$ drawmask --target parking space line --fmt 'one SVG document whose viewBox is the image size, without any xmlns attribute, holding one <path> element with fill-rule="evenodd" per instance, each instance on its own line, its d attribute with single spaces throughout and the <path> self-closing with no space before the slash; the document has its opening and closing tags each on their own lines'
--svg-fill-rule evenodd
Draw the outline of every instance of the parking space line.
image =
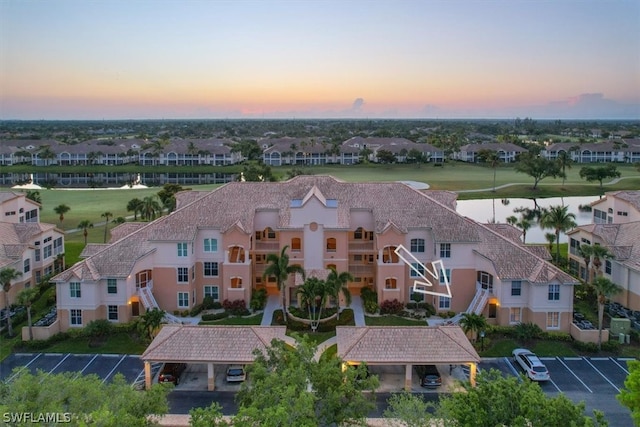
<svg viewBox="0 0 640 427">
<path fill-rule="evenodd" d="M 71 354 L 69 352 L 64 358 L 49 371 L 49 375 L 51 373 L 67 359 Z"/>
<path fill-rule="evenodd" d="M 552 379 L 550 378 L 549 380 L 557 390 L 558 392 L 562 393 L 562 391 Z"/>
<path fill-rule="evenodd" d="M 560 357 L 557 357 L 557 359 L 574 377 L 591 393 L 593 393 L 593 391 L 575 374 L 564 362 Z M 577 357 L 579 358 L 565 358 L 568 360 L 582 360 L 582 358 Z"/>
<path fill-rule="evenodd" d="M 628 376 L 629 372 L 626 368 L 627 367 L 622 366 L 619 362 L 619 361 L 611 357 L 609 359 L 615 363 L 618 367 L 619 366 Z M 636 360 L 632 358 L 628 359 L 619 359 L 622 360 Z"/>
<path fill-rule="evenodd" d="M 33 362 L 41 356 L 42 356 L 42 353 L 38 353 L 35 357 L 20 369 L 12 376 L 6 381 L 9 382 L 10 382 L 25 369 L 29 367 Z M 27 355 L 29 354 L 25 354 L 23 355 Z"/>
<path fill-rule="evenodd" d="M 620 393 L 620 389 L 614 384 L 598 369 L 591 363 L 592 362 L 585 357 L 583 359 L 597 372 L 612 386 L 616 389 L 618 393 Z M 607 360 L 605 357 L 603 360 Z"/>
<path fill-rule="evenodd" d="M 504 360 L 506 363 L 510 368 L 512 372 L 516 377 L 520 378 L 519 372 L 516 369 L 511 362 L 511 359 L 507 357 L 504 357 Z"/>
<path fill-rule="evenodd" d="M 96 354 L 94 356 L 85 366 L 76 376 L 76 378 L 83 374 L 87 367 L 100 355 Z"/>
<path fill-rule="evenodd" d="M 123 355 L 119 361 L 118 361 L 114 367 L 107 375 L 103 380 L 102 383 L 104 383 L 113 373 L 117 368 L 124 360 L 127 356 L 128 355 Z"/>
</svg>

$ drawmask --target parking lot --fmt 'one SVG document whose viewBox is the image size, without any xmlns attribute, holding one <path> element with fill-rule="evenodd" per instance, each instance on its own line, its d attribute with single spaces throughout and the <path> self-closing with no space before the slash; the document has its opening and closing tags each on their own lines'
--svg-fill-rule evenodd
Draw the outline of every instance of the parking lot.
<svg viewBox="0 0 640 427">
<path fill-rule="evenodd" d="M 540 357 L 549 371 L 551 377 L 550 381 L 540 383 L 541 388 L 547 395 L 552 396 L 562 393 L 575 402 L 585 401 L 587 413 L 591 415 L 594 408 L 603 411 L 610 425 L 621 426 L 633 426 L 629 410 L 621 405 L 615 397 L 624 386 L 624 381 L 628 374 L 626 361 L 631 359 L 618 358 L 556 357 Z M 516 375 L 522 373 L 521 368 L 510 358 L 497 358 L 493 359 L 484 359 L 479 365 L 480 370 L 497 369 L 506 375 Z"/>
</svg>

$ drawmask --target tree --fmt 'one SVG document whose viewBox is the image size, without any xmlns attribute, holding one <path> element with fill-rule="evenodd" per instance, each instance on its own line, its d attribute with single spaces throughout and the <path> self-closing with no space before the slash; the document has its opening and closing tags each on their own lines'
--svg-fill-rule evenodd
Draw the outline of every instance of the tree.
<svg viewBox="0 0 640 427">
<path fill-rule="evenodd" d="M 307 307 L 308 315 L 311 322 L 311 329 L 315 332 L 319 321 L 322 317 L 322 312 L 323 308 L 326 303 L 327 293 L 327 289 L 326 282 L 315 277 L 311 277 L 306 279 L 304 283 L 297 288 L 297 293 L 301 298 L 302 304 Z"/>
<path fill-rule="evenodd" d="M 634 420 L 635 425 L 640 426 L 640 361 L 636 360 L 631 360 L 627 362 L 629 373 L 624 383 L 624 387 L 617 396 L 617 399 L 625 406 L 631 410 L 632 419 Z"/>
<path fill-rule="evenodd" d="M 555 178 L 562 175 L 562 172 L 558 163 L 552 160 L 549 160 L 543 157 L 536 156 L 530 153 L 524 153 L 519 156 L 519 160 L 514 167 L 516 172 L 524 173 L 534 178 L 534 184 L 532 189 L 536 191 L 538 183 L 547 177 L 551 177 Z"/>
<path fill-rule="evenodd" d="M 596 244 L 592 246 L 591 253 L 592 259 L 592 263 L 594 270 L 594 279 L 601 272 L 602 260 L 605 260 L 614 258 L 614 254 L 610 252 L 608 248 L 604 246 Z"/>
<path fill-rule="evenodd" d="M 93 228 L 94 225 L 88 220 L 83 220 L 79 223 L 77 228 L 83 231 L 84 241 L 85 246 L 87 243 L 88 230 L 89 228 Z"/>
<path fill-rule="evenodd" d="M 388 399 L 387 403 L 388 407 L 383 414 L 390 426 L 397 427 L 430 427 L 434 425 L 431 410 L 435 407 L 434 403 L 425 401 L 422 395 L 418 394 L 413 394 L 406 392 L 395 393 Z"/>
<path fill-rule="evenodd" d="M 210 406 L 206 408 L 199 408 L 193 407 L 189 412 L 190 418 L 189 425 L 192 427 L 227 427 L 231 425 L 228 422 L 224 420 L 222 413 L 222 406 L 217 402 L 212 402 Z"/>
<path fill-rule="evenodd" d="M 261 164 L 257 165 L 252 163 L 244 166 L 241 174 L 238 178 L 239 181 L 256 182 L 271 182 L 276 181 L 276 179 L 272 172 L 271 167 L 267 165 Z"/>
<path fill-rule="evenodd" d="M 39 191 L 35 190 L 27 190 L 26 193 L 26 198 L 31 200 L 37 203 L 41 203 L 41 196 Z"/>
<path fill-rule="evenodd" d="M 523 239 L 523 243 L 526 243 L 526 236 L 527 232 L 532 226 L 531 222 L 526 218 L 522 217 L 521 217 L 515 225 L 517 227 L 521 229 L 522 231 Z"/>
<path fill-rule="evenodd" d="M 580 256 L 582 256 L 585 263 L 585 281 L 589 283 L 591 277 L 589 267 L 593 253 L 593 246 L 585 244 L 581 244 L 578 249 Z"/>
<path fill-rule="evenodd" d="M 162 208 L 154 196 L 147 196 L 143 198 L 141 206 L 140 211 L 141 218 L 150 221 L 155 220 L 156 215 L 160 213 Z"/>
<path fill-rule="evenodd" d="M 270 277 L 270 276 L 275 277 L 278 289 L 281 293 L 283 314 L 285 322 L 287 321 L 286 298 L 286 282 L 290 274 L 299 273 L 305 278 L 305 273 L 303 268 L 299 265 L 289 265 L 289 256 L 287 253 L 288 245 L 285 245 L 282 249 L 280 255 L 272 253 L 267 255 L 266 261 L 268 265 L 263 274 L 263 278 Z"/>
<path fill-rule="evenodd" d="M 576 404 L 561 393 L 553 397 L 547 397 L 537 383 L 513 376 L 503 376 L 497 369 L 478 373 L 476 387 L 464 383 L 465 391 L 441 396 L 435 414 L 442 422 L 437 425 L 451 426 L 607 426 L 602 413 L 594 410 L 596 420 L 584 415 L 585 406 L 584 401 Z"/>
<path fill-rule="evenodd" d="M 621 175 L 620 171 L 618 171 L 616 165 L 605 165 L 603 166 L 588 166 L 582 167 L 579 173 L 580 177 L 587 180 L 588 182 L 597 181 L 599 182 L 600 189 L 602 190 L 603 184 L 603 180 L 607 178 L 619 178 Z"/>
<path fill-rule="evenodd" d="M 11 288 L 11 282 L 15 280 L 23 274 L 11 267 L 4 267 L 0 272 L 0 281 L 2 284 L 4 293 L 5 301 L 5 305 L 7 316 L 7 327 L 9 336 L 13 336 L 13 332 L 10 313 L 9 295 L 8 295 Z"/>
<path fill-rule="evenodd" d="M 464 313 L 460 321 L 460 326 L 467 335 L 470 331 L 472 336 L 472 341 L 475 341 L 479 332 L 485 330 L 488 326 L 486 319 L 482 315 L 474 313 Z"/>
<path fill-rule="evenodd" d="M 61 224 L 61 226 L 63 226 L 64 216 L 71 208 L 65 204 L 60 204 L 54 208 L 54 212 L 59 215 L 59 219 Z"/>
<path fill-rule="evenodd" d="M 598 307 L 598 349 L 601 350 L 602 333 L 604 310 L 604 306 L 607 300 L 612 296 L 622 291 L 621 288 L 615 283 L 604 277 L 600 276 L 601 277 L 596 277 L 592 280 L 591 285 L 596 294 Z"/>
<path fill-rule="evenodd" d="M 105 218 L 104 238 L 104 243 L 108 242 L 107 241 L 107 236 L 109 219 L 113 217 L 113 215 L 111 212 L 107 211 L 108 212 L 103 212 L 101 215 L 101 217 Z"/>
<path fill-rule="evenodd" d="M 379 149 L 376 153 L 376 158 L 378 163 L 384 164 L 388 164 L 395 163 L 397 160 L 395 154 L 388 150 L 383 149 Z"/>
<path fill-rule="evenodd" d="M 170 213 L 175 210 L 176 204 L 175 194 L 181 191 L 190 190 L 192 189 L 188 188 L 184 188 L 178 184 L 164 184 L 163 188 L 157 194 L 163 207 Z"/>
<path fill-rule="evenodd" d="M 133 198 L 127 203 L 127 207 L 126 208 L 128 212 L 133 212 L 134 214 L 134 221 L 137 221 L 137 217 L 138 213 L 140 213 L 142 206 L 142 202 L 143 201 L 138 198 Z"/>
<path fill-rule="evenodd" d="M 555 233 L 548 232 L 546 233 L 545 234 L 545 238 L 547 242 L 549 245 L 549 253 L 550 255 L 553 254 L 553 244 L 554 244 L 556 240 L 556 236 Z"/>
<path fill-rule="evenodd" d="M 151 341 L 154 337 L 156 332 L 160 327 L 164 319 L 165 312 L 155 307 L 150 310 L 146 310 L 144 314 L 140 316 L 140 320 L 139 327 L 141 332 Z"/>
<path fill-rule="evenodd" d="M 337 309 L 337 317 L 339 318 L 340 309 L 339 304 L 339 296 L 342 292 L 348 307 L 351 303 L 351 294 L 348 288 L 348 283 L 354 280 L 353 276 L 348 272 L 338 273 L 336 269 L 332 267 L 326 279 L 326 287 L 328 295 L 335 301 Z"/>
<path fill-rule="evenodd" d="M 29 340 L 33 340 L 32 320 L 31 313 L 31 307 L 33 302 L 38 296 L 38 289 L 31 287 L 23 289 L 17 296 L 16 301 L 17 304 L 25 307 L 27 312 L 27 316 L 29 333 Z"/>
<path fill-rule="evenodd" d="M 481 161 L 486 164 L 493 169 L 493 187 L 492 191 L 495 192 L 496 190 L 496 171 L 501 161 L 500 156 L 498 152 L 494 150 L 482 149 L 478 151 L 478 156 Z"/>
<path fill-rule="evenodd" d="M 230 149 L 231 152 L 240 152 L 242 156 L 248 160 L 260 160 L 262 157 L 262 150 L 258 144 L 256 140 L 244 140 L 234 144 Z"/>
<path fill-rule="evenodd" d="M 0 412 L 14 414 L 29 413 L 33 414 L 58 413 L 61 417 L 68 413 L 70 425 L 134 426 L 135 427 L 150 426 L 155 424 L 154 417 L 168 413 L 167 395 L 171 389 L 155 383 L 149 391 L 139 391 L 130 386 L 122 374 L 115 375 L 112 381 L 104 383 L 97 375 L 80 375 L 76 372 L 67 372 L 52 374 L 41 370 L 34 374 L 26 368 L 17 372 L 11 383 L 4 382 L 0 383 Z"/>
<path fill-rule="evenodd" d="M 560 151 L 558 154 L 556 161 L 557 161 L 560 167 L 562 179 L 562 186 L 564 187 L 565 182 L 566 178 L 566 169 L 571 169 L 571 165 L 573 162 L 571 158 L 570 154 L 565 151 Z"/>
<path fill-rule="evenodd" d="M 572 228 L 576 227 L 575 214 L 568 212 L 568 206 L 552 206 L 541 216 L 540 225 L 544 228 L 555 229 L 556 241 L 556 263 L 559 263 L 560 257 L 559 241 L 561 232 L 565 232 Z"/>
</svg>

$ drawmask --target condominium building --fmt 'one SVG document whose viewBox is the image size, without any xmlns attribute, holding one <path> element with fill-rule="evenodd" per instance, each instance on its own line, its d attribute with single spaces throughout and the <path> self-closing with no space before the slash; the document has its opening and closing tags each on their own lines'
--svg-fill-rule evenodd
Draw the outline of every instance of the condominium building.
<svg viewBox="0 0 640 427">
<path fill-rule="evenodd" d="M 256 289 L 265 288 L 270 295 L 279 293 L 274 277 L 263 277 L 267 255 L 287 250 L 291 263 L 301 266 L 309 276 L 325 274 L 330 267 L 351 273 L 353 280 L 348 285 L 352 294 L 359 294 L 365 286 L 377 291 L 379 302 L 396 299 L 404 303 L 425 297 L 440 313 L 471 311 L 484 314 L 491 323 L 505 325 L 532 321 L 546 330 L 568 331 L 573 309 L 573 287 L 576 281 L 514 238 L 512 231 L 480 224 L 456 213 L 454 193 L 432 191 L 422 192 L 402 183 L 346 183 L 329 176 L 299 176 L 287 181 L 274 183 L 232 182 L 209 192 L 184 192 L 177 195 L 178 209 L 148 224 L 128 223 L 113 230 L 112 243 L 87 250 L 85 259 L 56 276 L 58 313 L 62 329 L 85 325 L 93 319 L 106 318 L 116 322 L 128 321 L 146 309 L 157 306 L 169 312 L 190 309 L 210 295 L 215 301 L 244 300 L 247 304 Z M 413 293 L 414 281 L 428 272 L 437 273 L 431 290 L 443 294 L 446 290 L 445 275 L 451 286 L 451 297 Z M 286 297 L 289 304 L 297 304 L 296 289 L 300 282 L 292 276 L 287 282 Z M 445 268 L 439 272 L 431 271 L 431 263 L 442 259 Z"/>
</svg>

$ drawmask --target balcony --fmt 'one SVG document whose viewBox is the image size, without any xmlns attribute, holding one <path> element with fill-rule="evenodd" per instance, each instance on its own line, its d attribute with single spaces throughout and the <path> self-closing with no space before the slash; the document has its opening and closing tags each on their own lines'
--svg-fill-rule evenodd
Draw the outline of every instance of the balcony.
<svg viewBox="0 0 640 427">
<path fill-rule="evenodd" d="M 350 252 L 374 251 L 374 242 L 372 241 L 358 240 L 349 240 L 348 244 L 348 248 Z"/>
<path fill-rule="evenodd" d="M 349 264 L 348 269 L 349 273 L 353 276 L 366 276 L 364 275 L 370 276 L 375 274 L 375 265 L 371 264 Z"/>
<path fill-rule="evenodd" d="M 255 241 L 255 248 L 253 248 L 257 251 L 278 252 L 280 251 L 280 243 L 277 241 Z"/>
</svg>

